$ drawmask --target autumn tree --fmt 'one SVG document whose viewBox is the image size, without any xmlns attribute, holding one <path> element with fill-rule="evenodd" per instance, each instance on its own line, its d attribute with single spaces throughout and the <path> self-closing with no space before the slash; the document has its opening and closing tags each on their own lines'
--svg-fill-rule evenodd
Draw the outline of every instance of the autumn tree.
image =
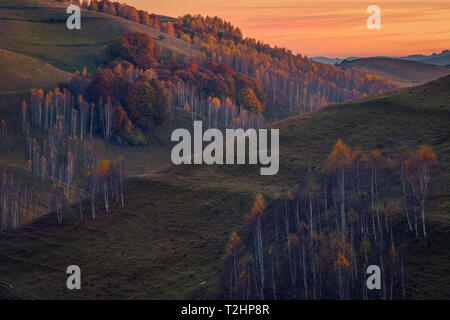
<svg viewBox="0 0 450 320">
<path fill-rule="evenodd" d="M 224 268 L 226 268 L 226 273 L 229 273 L 229 279 L 225 279 L 224 281 L 229 284 L 228 291 L 229 289 L 229 299 L 238 299 L 240 291 L 239 278 L 241 272 L 240 261 L 241 253 L 242 241 L 235 231 L 233 231 L 230 237 L 226 247 L 224 259 Z"/>
<path fill-rule="evenodd" d="M 263 109 L 253 90 L 249 88 L 241 90 L 238 96 L 238 104 L 240 104 L 244 109 L 261 113 Z"/>
<path fill-rule="evenodd" d="M 161 31 L 165 33 L 166 33 L 171 36 L 175 36 L 175 30 L 173 26 L 172 22 L 169 21 L 167 22 L 162 23 L 161 27 Z"/>
<path fill-rule="evenodd" d="M 136 65 L 137 67 L 146 69 L 154 67 L 158 65 L 158 59 L 159 51 L 154 45 L 152 38 L 148 35 L 144 33 L 134 32 L 128 32 L 116 39 L 106 47 L 102 54 L 102 59 L 104 63 L 108 63 L 114 60 L 126 60 Z"/>
<path fill-rule="evenodd" d="M 401 180 L 402 184 L 403 198 L 403 203 L 407 220 L 408 225 L 411 232 L 413 231 L 408 208 L 408 204 L 407 185 L 408 178 L 409 158 L 409 154 L 410 152 L 406 149 L 407 148 L 403 146 L 399 148 L 398 153 L 398 158 L 400 173 Z"/>
<path fill-rule="evenodd" d="M 259 273 L 259 286 L 257 286 L 257 290 L 259 294 L 260 299 L 264 299 L 265 280 L 264 261 L 264 250 L 262 236 L 262 219 L 266 205 L 263 197 L 260 193 L 256 195 L 254 203 L 252 208 L 250 212 L 246 217 L 247 223 L 253 235 L 254 243 L 253 247 L 254 249 L 254 257 L 256 261 L 257 265 L 256 267 Z"/>
<path fill-rule="evenodd" d="M 336 176 L 340 192 L 340 203 L 341 225 L 342 230 L 345 235 L 347 233 L 345 203 L 345 174 L 346 170 L 350 167 L 351 163 L 351 152 L 350 148 L 341 141 L 343 140 L 338 140 L 334 146 L 329 156 L 328 157 L 327 168 L 330 173 Z"/>
<path fill-rule="evenodd" d="M 425 222 L 425 212 L 426 202 L 428 198 L 430 191 L 430 186 L 432 174 L 435 167 L 437 163 L 437 157 L 435 153 L 431 147 L 427 146 L 421 146 L 416 152 L 414 156 L 414 160 L 417 170 L 416 174 L 417 174 L 420 198 L 420 203 L 423 231 L 424 238 L 428 238 L 427 237 Z"/>
<path fill-rule="evenodd" d="M 103 191 L 104 201 L 106 212 L 109 213 L 109 194 L 111 167 L 111 163 L 109 160 L 103 159 L 100 163 L 98 167 L 98 171 L 97 175 L 99 179 Z"/>
<path fill-rule="evenodd" d="M 346 299 L 348 296 L 348 276 L 351 275 L 352 269 L 355 259 L 355 254 L 351 245 L 351 244 L 343 233 L 338 232 L 331 234 L 331 249 L 333 256 L 333 265 L 336 271 L 336 275 L 338 286 L 338 291 L 340 299 Z"/>
</svg>

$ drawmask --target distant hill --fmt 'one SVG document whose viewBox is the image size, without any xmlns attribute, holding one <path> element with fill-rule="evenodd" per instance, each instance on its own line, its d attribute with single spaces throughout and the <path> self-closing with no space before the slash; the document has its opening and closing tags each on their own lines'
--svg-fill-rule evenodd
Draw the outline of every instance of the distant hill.
<svg viewBox="0 0 450 320">
<path fill-rule="evenodd" d="M 318 56 L 320 57 L 312 57 L 312 60 L 316 62 L 327 64 L 334 65 L 341 63 L 343 60 L 344 59 L 336 58 L 330 58 L 322 56 Z"/>
<path fill-rule="evenodd" d="M 445 66 L 450 66 L 450 50 L 447 49 L 442 51 L 441 53 L 433 53 L 430 55 L 422 55 L 418 54 L 399 57 L 377 56 L 376 58 L 388 58 L 406 60 L 416 61 L 434 65 Z M 333 58 L 321 56 L 316 57 L 311 58 L 317 62 L 328 64 L 335 65 L 339 64 L 344 61 L 351 61 L 362 58 L 358 57 L 348 57 L 344 59 L 338 58 Z"/>
<path fill-rule="evenodd" d="M 331 58 L 320 56 L 318 57 L 312 57 L 312 60 L 316 62 L 333 65 L 337 65 L 344 61 L 344 60 L 349 61 L 360 59 L 359 57 L 348 57 L 344 59 L 338 58 Z"/>
<path fill-rule="evenodd" d="M 430 55 L 411 55 L 403 57 L 400 57 L 400 59 L 410 60 L 415 61 L 417 61 L 430 64 L 444 66 L 449 66 L 450 64 L 450 50 L 446 49 L 448 50 L 444 50 L 440 53 L 433 53 Z"/>
<path fill-rule="evenodd" d="M 412 86 L 425 83 L 442 77 L 450 74 L 450 67 L 444 66 L 436 66 L 420 62 L 406 60 L 387 58 L 363 58 L 350 61 L 346 60 L 339 64 L 339 67 L 345 69 L 349 69 L 353 68 L 364 69 L 391 80 L 403 87 Z"/>
</svg>

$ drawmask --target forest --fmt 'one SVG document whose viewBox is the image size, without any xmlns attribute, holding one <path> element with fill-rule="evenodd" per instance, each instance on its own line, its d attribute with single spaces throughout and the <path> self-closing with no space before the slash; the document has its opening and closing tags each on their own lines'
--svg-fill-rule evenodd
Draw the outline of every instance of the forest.
<svg viewBox="0 0 450 320">
<path fill-rule="evenodd" d="M 393 89 L 398 86 L 387 80 L 360 69 L 342 70 L 334 66 L 316 63 L 309 58 L 300 54 L 294 54 L 289 50 L 284 48 L 272 47 L 254 39 L 244 38 L 239 28 L 235 27 L 221 18 L 186 15 L 175 19 L 168 19 L 161 21 L 157 15 L 146 12 L 124 4 L 106 1 L 92 1 L 90 5 L 83 5 L 86 9 L 119 16 L 156 29 L 199 46 L 201 53 L 199 61 L 194 61 L 200 66 L 209 63 L 225 64 L 235 71 L 243 74 L 256 80 L 266 96 L 268 107 L 265 113 L 267 120 L 281 119 L 291 115 L 315 111 L 329 104 L 355 99 Z M 174 52 L 170 58 L 177 60 L 185 60 L 185 57 L 177 57 Z"/>
<path fill-rule="evenodd" d="M 364 152 L 358 146 L 352 149 L 339 140 L 330 152 L 326 164 L 326 171 L 323 175 L 310 174 L 305 181 L 283 195 L 269 195 L 272 200 L 269 207 L 262 194 L 256 196 L 251 210 L 246 216 L 246 228 L 240 236 L 236 231 L 231 234 L 226 247 L 221 278 L 221 297 L 225 299 L 336 299 L 405 299 L 405 277 L 404 266 L 407 258 L 402 246 L 408 238 L 427 239 L 425 216 L 430 187 L 437 163 L 436 153 L 428 146 L 423 146 L 413 152 L 404 147 L 399 148 L 397 154 L 383 158 L 378 150 Z M 378 265 L 382 272 L 382 290 L 369 291 L 366 285 L 366 268 L 370 265 Z M 402 198 L 392 198 L 391 194 L 379 180 L 381 173 L 395 176 L 401 185 Z"/>
</svg>

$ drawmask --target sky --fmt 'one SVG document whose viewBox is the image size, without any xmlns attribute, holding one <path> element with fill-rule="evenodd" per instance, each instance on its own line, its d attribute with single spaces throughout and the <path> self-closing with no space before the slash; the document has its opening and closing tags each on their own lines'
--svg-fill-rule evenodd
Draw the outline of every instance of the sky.
<svg viewBox="0 0 450 320">
<path fill-rule="evenodd" d="M 371 56 L 400 56 L 412 54 L 429 54 L 450 48 L 450 0 L 370 0 L 245 0 L 127 0 L 122 2 L 153 13 L 176 17 L 186 14 L 216 15 L 230 22 L 241 29 L 245 37 L 255 38 L 269 44 L 288 48 L 294 52 L 309 56 L 323 56 L 344 58 L 350 56 L 366 57 Z M 381 30 L 369 30 L 365 23 L 370 14 L 365 13 L 369 5 L 377 5 L 381 11 Z"/>
</svg>

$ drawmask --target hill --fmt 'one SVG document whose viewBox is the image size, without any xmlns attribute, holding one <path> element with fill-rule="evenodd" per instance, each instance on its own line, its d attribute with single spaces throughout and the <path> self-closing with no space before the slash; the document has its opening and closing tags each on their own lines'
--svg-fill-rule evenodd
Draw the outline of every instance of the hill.
<svg viewBox="0 0 450 320">
<path fill-rule="evenodd" d="M 0 49 L 0 73 L 2 76 L 0 79 L 0 95 L 9 92 L 22 92 L 27 91 L 33 87 L 41 87 L 45 89 L 51 89 L 58 85 L 58 83 L 70 81 L 72 74 L 61 70 L 47 63 L 35 58 L 6 50 Z"/>
<path fill-rule="evenodd" d="M 193 57 L 199 53 L 195 46 L 183 40 L 164 34 L 158 30 L 122 18 L 101 13 L 83 10 L 82 15 L 81 30 L 68 30 L 66 26 L 67 16 L 66 11 L 67 5 L 51 0 L 22 0 L 16 1 L 0 0 L 0 35 L 1 39 L 0 48 L 34 57 L 50 64 L 58 68 L 72 73 L 85 67 L 90 71 L 95 71 L 98 61 L 98 54 L 101 47 L 107 44 L 127 31 L 137 31 L 149 34 L 153 39 L 155 43 L 165 49 L 183 56 Z"/>
<path fill-rule="evenodd" d="M 82 12 L 82 30 L 68 30 L 66 26 L 66 12 L 67 4 L 50 0 L 22 0 L 14 1 L 0 0 L 0 35 L 2 39 L 0 46 L 0 120 L 5 120 L 11 136 L 16 139 L 10 154 L 0 156 L 0 169 L 7 168 L 12 170 L 20 176 L 25 177 L 27 165 L 26 158 L 26 140 L 18 134 L 21 130 L 20 106 L 22 101 L 29 99 L 29 90 L 33 87 L 41 88 L 45 91 L 55 88 L 60 82 L 67 82 L 73 73 L 86 67 L 90 73 L 97 70 L 99 50 L 126 31 L 138 31 L 150 35 L 156 44 L 161 47 L 162 53 L 169 55 L 173 52 L 182 57 L 192 58 L 200 53 L 194 45 L 163 33 L 158 30 L 122 18 L 84 10 Z M 155 136 L 149 137 L 148 145 L 137 148 L 106 143 L 100 139 L 96 139 L 96 148 L 100 157 L 115 158 L 120 154 L 127 154 L 130 158 L 128 169 L 130 174 L 143 173 L 161 166 L 169 161 L 168 145 L 170 137 L 167 133 L 172 131 L 172 126 L 187 126 L 190 121 L 182 117 L 159 129 Z M 47 202 L 42 200 L 39 205 L 46 208 Z"/>
<path fill-rule="evenodd" d="M 433 65 L 442 66 L 450 66 L 450 50 L 447 49 L 442 51 L 441 53 L 433 53 L 430 55 L 423 55 L 419 54 L 411 55 L 400 57 L 394 57 L 378 56 L 375 58 L 385 58 L 405 60 L 416 61 Z M 311 58 L 317 62 L 334 65 L 338 64 L 344 61 L 351 61 L 362 58 L 358 57 L 348 57 L 344 59 L 338 58 L 333 58 L 321 56 L 316 57 Z"/>
<path fill-rule="evenodd" d="M 312 57 L 312 60 L 316 62 L 332 65 L 335 65 L 340 63 L 344 60 L 343 59 L 337 58 L 330 58 L 322 56 L 318 56 L 316 57 Z"/>
<path fill-rule="evenodd" d="M 448 50 L 444 50 L 440 53 L 433 53 L 430 55 L 411 55 L 399 58 L 402 59 L 415 61 L 419 61 L 425 63 L 436 65 L 445 66 L 445 65 L 449 66 L 450 64 L 450 50 L 446 49 Z"/>
<path fill-rule="evenodd" d="M 6 298 L 20 297 L 25 298 L 211 298 L 217 297 L 217 287 L 224 249 L 232 230 L 243 230 L 245 216 L 250 209 L 255 192 L 262 192 L 269 203 L 275 192 L 282 193 L 305 180 L 309 172 L 324 171 L 324 162 L 334 143 L 339 138 L 352 147 L 359 146 L 364 150 L 379 149 L 384 156 L 393 155 L 399 146 L 404 145 L 413 148 L 425 144 L 433 146 L 438 156 L 439 164 L 428 216 L 430 243 L 407 241 L 408 261 L 406 272 L 408 277 L 407 298 L 450 298 L 448 269 L 450 264 L 450 255 L 446 249 L 449 240 L 450 220 L 448 215 L 450 166 L 449 122 L 450 116 L 450 76 L 424 85 L 357 101 L 329 106 L 316 113 L 287 119 L 272 126 L 280 129 L 280 172 L 274 176 L 259 176 L 259 166 L 190 166 L 170 167 L 148 175 L 130 178 L 127 182 L 125 208 L 114 206 L 111 214 L 102 213 L 96 221 L 87 218 L 83 224 L 80 220 L 78 208 L 74 207 L 64 218 L 63 226 L 59 226 L 53 212 L 20 229 L 0 235 L 0 296 Z M 65 289 L 65 268 L 73 263 L 82 268 L 83 290 L 69 291 Z M 380 179 L 380 186 L 389 186 L 388 193 L 399 193 L 398 177 L 384 174 Z"/>
<path fill-rule="evenodd" d="M 344 69 L 349 69 L 353 68 L 364 69 L 374 73 L 382 77 L 389 79 L 394 82 L 403 87 L 412 86 L 425 83 L 445 76 L 450 74 L 450 67 L 444 66 L 435 66 L 421 62 L 387 58 L 363 58 L 349 61 L 345 60 L 337 66 Z"/>
</svg>

